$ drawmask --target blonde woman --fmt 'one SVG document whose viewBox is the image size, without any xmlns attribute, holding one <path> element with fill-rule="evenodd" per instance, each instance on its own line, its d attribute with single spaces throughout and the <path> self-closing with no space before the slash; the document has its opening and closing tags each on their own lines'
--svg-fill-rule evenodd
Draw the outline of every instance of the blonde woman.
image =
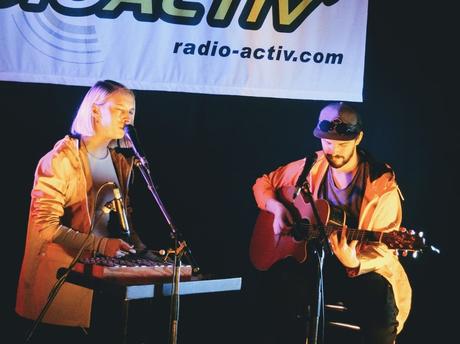
<svg viewBox="0 0 460 344">
<path fill-rule="evenodd" d="M 36 169 L 32 192 L 25 250 L 17 292 L 16 311 L 21 317 L 32 320 L 37 319 L 47 300 L 49 292 L 55 283 L 57 269 L 68 266 L 83 244 L 86 245 L 84 254 L 88 255 L 98 253 L 107 256 L 120 256 L 145 250 L 145 246 L 133 230 L 125 240 L 111 233 L 110 222 L 110 211 L 103 207 L 114 199 L 113 188 L 118 188 L 128 210 L 128 188 L 133 168 L 133 157 L 125 156 L 119 148 L 124 142 L 124 126 L 133 123 L 135 112 L 135 97 L 133 92 L 120 83 L 109 80 L 97 81 L 88 91 L 81 104 L 71 127 L 71 134 L 66 136 L 55 144 L 54 148 L 41 158 Z M 58 294 L 47 311 L 42 322 L 48 324 L 65 326 L 64 329 L 74 328 L 74 334 L 82 334 L 81 328 L 89 328 L 93 291 L 70 283 L 64 283 Z M 128 211 L 128 222 L 132 223 Z"/>
</svg>

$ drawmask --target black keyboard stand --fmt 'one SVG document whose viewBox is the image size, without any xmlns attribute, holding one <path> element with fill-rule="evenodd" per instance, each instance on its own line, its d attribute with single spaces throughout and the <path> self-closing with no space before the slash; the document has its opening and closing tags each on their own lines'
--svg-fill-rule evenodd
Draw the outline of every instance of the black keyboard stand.
<svg viewBox="0 0 460 344">
<path fill-rule="evenodd" d="M 124 283 L 119 283 L 115 280 L 108 280 L 101 278 L 96 278 L 79 272 L 71 271 L 67 278 L 67 282 L 94 290 L 94 301 L 104 299 L 104 303 L 93 302 L 91 331 L 98 334 L 105 340 L 111 339 L 114 343 L 127 344 L 129 336 L 128 330 L 130 303 L 139 300 L 145 300 L 149 302 L 166 302 L 173 292 L 173 282 L 154 282 L 147 284 L 128 285 Z M 242 277 L 228 277 L 222 278 L 211 276 L 199 276 L 192 276 L 190 280 L 181 281 L 179 293 L 181 296 L 190 295 L 240 291 L 242 284 Z M 93 315 L 95 311 L 98 315 L 99 319 L 107 315 L 107 319 L 117 313 L 118 319 L 121 323 L 121 327 L 117 327 L 113 323 L 108 329 L 105 325 L 101 328 L 97 328 L 102 322 L 97 323 Z M 57 278 L 65 272 L 65 268 L 60 268 L 57 273 Z M 101 309 L 100 305 L 106 305 L 105 309 Z M 98 306 L 98 310 L 93 308 Z"/>
</svg>

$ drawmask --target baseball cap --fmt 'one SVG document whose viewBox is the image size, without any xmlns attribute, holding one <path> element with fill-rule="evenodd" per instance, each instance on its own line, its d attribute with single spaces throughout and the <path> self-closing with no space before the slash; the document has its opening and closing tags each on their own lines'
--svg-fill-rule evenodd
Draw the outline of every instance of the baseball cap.
<svg viewBox="0 0 460 344">
<path fill-rule="evenodd" d="M 347 141 L 355 139 L 362 130 L 362 123 L 359 114 L 350 106 L 342 102 L 338 102 L 329 104 L 322 109 L 319 116 L 318 123 L 313 132 L 313 135 L 318 138 Z"/>
</svg>

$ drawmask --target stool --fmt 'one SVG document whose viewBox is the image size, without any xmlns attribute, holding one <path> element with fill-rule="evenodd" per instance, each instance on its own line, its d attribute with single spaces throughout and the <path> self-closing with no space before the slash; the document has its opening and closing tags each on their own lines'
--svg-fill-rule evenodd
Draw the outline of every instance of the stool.
<svg viewBox="0 0 460 344">
<path fill-rule="evenodd" d="M 347 321 L 346 313 L 348 312 L 348 308 L 342 303 L 344 302 L 338 302 L 334 304 L 325 304 L 325 309 L 331 316 L 333 311 L 336 314 L 341 314 L 341 316 L 337 319 L 341 321 L 328 321 L 329 318 L 326 314 L 326 319 L 330 325 L 338 327 L 346 328 L 354 331 L 358 331 L 360 330 L 360 326 L 352 323 L 352 322 Z"/>
<path fill-rule="evenodd" d="M 337 302 L 335 303 L 325 304 L 325 316 L 326 324 L 324 336 L 325 336 L 325 341 L 329 344 L 354 343 L 359 342 L 360 326 L 355 323 L 351 318 L 349 308 L 342 302 Z"/>
</svg>

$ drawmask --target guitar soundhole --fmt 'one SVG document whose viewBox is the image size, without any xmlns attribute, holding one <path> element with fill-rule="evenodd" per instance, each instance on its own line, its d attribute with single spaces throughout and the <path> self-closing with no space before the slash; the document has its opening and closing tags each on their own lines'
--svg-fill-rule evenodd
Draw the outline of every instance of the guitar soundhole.
<svg viewBox="0 0 460 344">
<path fill-rule="evenodd" d="M 297 241 L 302 241 L 307 239 L 308 229 L 307 231 L 309 224 L 310 226 L 310 221 L 307 219 L 301 219 L 300 221 L 296 222 L 296 223 L 291 231 L 291 236 Z"/>
</svg>

